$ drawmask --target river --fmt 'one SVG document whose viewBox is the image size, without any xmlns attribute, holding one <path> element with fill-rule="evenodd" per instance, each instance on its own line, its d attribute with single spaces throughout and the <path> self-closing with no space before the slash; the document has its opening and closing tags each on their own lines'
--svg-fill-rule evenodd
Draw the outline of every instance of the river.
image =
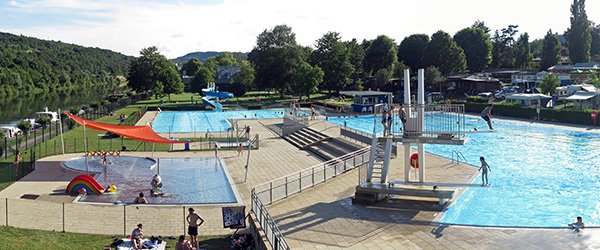
<svg viewBox="0 0 600 250">
<path fill-rule="evenodd" d="M 13 126 L 20 120 L 26 118 L 33 118 L 34 113 L 41 111 L 46 107 L 51 111 L 55 111 L 59 108 L 62 110 L 73 107 L 79 107 L 82 105 L 100 101 L 106 97 L 110 92 L 108 90 L 98 89 L 93 91 L 77 91 L 77 90 L 65 93 L 48 93 L 7 99 L 9 98 L 0 99 L 0 126 Z"/>
</svg>

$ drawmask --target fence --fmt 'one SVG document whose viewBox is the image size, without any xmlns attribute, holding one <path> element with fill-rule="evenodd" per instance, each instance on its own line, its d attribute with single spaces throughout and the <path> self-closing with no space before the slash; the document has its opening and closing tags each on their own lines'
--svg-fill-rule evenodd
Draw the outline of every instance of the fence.
<svg viewBox="0 0 600 250">
<path fill-rule="evenodd" d="M 286 198 L 294 194 L 299 193 L 316 185 L 335 177 L 340 174 L 366 164 L 369 160 L 370 146 L 364 148 L 314 166 L 268 182 L 263 184 L 258 185 L 252 188 L 251 199 L 251 211 L 255 214 L 269 241 L 274 249 L 290 249 L 283 235 L 280 231 L 275 222 L 268 212 L 264 204 L 269 204 Z M 362 179 L 360 170 L 359 172 L 359 180 Z"/>
<path fill-rule="evenodd" d="M 175 206 L 165 205 L 157 206 L 135 205 L 107 205 L 65 202 L 61 203 L 26 199 L 14 199 L 2 198 L 0 202 L 0 226 L 9 226 L 21 228 L 83 233 L 114 235 L 127 235 L 141 222 L 144 226 L 145 232 L 149 235 L 185 235 L 188 224 L 186 220 L 188 206 Z M 214 206 L 194 206 L 195 210 L 206 220 L 201 229 L 205 235 L 221 235 L 228 234 L 232 230 L 223 228 L 222 215 L 222 208 Z"/>
</svg>

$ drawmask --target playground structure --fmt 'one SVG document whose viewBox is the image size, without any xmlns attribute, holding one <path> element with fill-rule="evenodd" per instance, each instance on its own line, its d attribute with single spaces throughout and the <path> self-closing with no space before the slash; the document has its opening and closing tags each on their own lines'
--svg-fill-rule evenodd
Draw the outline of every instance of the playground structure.
<svg viewBox="0 0 600 250">
<path fill-rule="evenodd" d="M 221 92 L 217 90 L 216 85 L 215 83 L 208 83 L 208 84 L 207 88 L 202 89 L 202 94 L 204 95 L 202 98 L 203 103 L 214 107 L 216 111 L 221 112 L 222 112 L 222 104 L 218 101 L 232 98 L 235 96 L 231 93 L 227 92 Z"/>
<path fill-rule="evenodd" d="M 67 186 L 66 191 L 67 193 L 77 195 L 80 189 L 85 189 L 87 194 L 101 194 L 104 192 L 104 188 L 91 176 L 86 174 L 82 174 L 73 178 Z"/>
<path fill-rule="evenodd" d="M 418 69 L 418 90 L 416 104 L 411 100 L 410 77 L 409 69 L 404 71 L 404 102 L 402 106 L 395 110 L 391 104 L 378 104 L 374 105 L 375 116 L 374 121 L 375 126 L 382 126 L 383 117 L 392 117 L 394 121 L 404 120 L 404 122 L 388 123 L 390 127 L 388 131 L 381 136 L 376 133 L 374 128 L 372 137 L 370 157 L 367 173 L 366 182 L 359 184 L 356 188 L 354 202 L 371 204 L 387 198 L 391 195 L 398 195 L 416 197 L 438 198 L 440 206 L 444 204 L 453 197 L 455 190 L 428 186 L 424 185 L 426 173 L 425 150 L 425 144 L 437 144 L 464 145 L 466 139 L 464 105 L 440 104 L 425 104 L 424 69 Z M 392 147 L 398 142 L 402 143 L 404 151 L 404 181 L 387 180 L 392 156 Z M 434 123 L 426 124 L 424 116 L 429 116 Z M 415 178 L 411 180 L 411 171 L 415 171 Z M 412 153 L 413 147 L 417 147 L 417 154 Z M 395 127 L 402 125 L 402 128 Z"/>
</svg>

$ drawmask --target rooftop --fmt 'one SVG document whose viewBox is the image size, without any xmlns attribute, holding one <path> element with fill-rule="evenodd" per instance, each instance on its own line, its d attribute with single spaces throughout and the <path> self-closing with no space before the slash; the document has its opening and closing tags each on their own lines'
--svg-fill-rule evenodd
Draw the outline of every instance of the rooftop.
<svg viewBox="0 0 600 250">
<path fill-rule="evenodd" d="M 375 96 L 386 95 L 390 95 L 393 93 L 391 92 L 372 91 L 368 90 L 370 91 L 340 91 L 340 94 L 347 96 Z"/>
</svg>

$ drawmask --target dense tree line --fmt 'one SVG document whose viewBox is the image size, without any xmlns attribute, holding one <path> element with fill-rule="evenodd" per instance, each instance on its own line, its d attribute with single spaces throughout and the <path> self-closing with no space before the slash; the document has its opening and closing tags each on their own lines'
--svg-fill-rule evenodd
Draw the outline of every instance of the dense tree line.
<svg viewBox="0 0 600 250">
<path fill-rule="evenodd" d="M 160 54 L 157 47 L 149 47 L 141 50 L 139 59 L 138 57 L 132 62 L 127 75 L 128 82 L 128 86 L 134 90 L 140 92 L 147 92 L 151 91 L 155 96 L 160 97 L 167 94 L 170 100 L 170 94 L 177 94 L 182 93 L 184 89 L 184 85 L 175 65 L 164 56 Z"/>
<path fill-rule="evenodd" d="M 0 97 L 3 98 L 53 92 L 67 92 L 77 89 L 101 88 L 112 89 L 119 85 L 117 77 L 125 74 L 133 57 L 126 56 L 122 54 L 107 50 L 96 48 L 92 48 L 69 44 L 4 33 L 0 33 Z"/>
</svg>

